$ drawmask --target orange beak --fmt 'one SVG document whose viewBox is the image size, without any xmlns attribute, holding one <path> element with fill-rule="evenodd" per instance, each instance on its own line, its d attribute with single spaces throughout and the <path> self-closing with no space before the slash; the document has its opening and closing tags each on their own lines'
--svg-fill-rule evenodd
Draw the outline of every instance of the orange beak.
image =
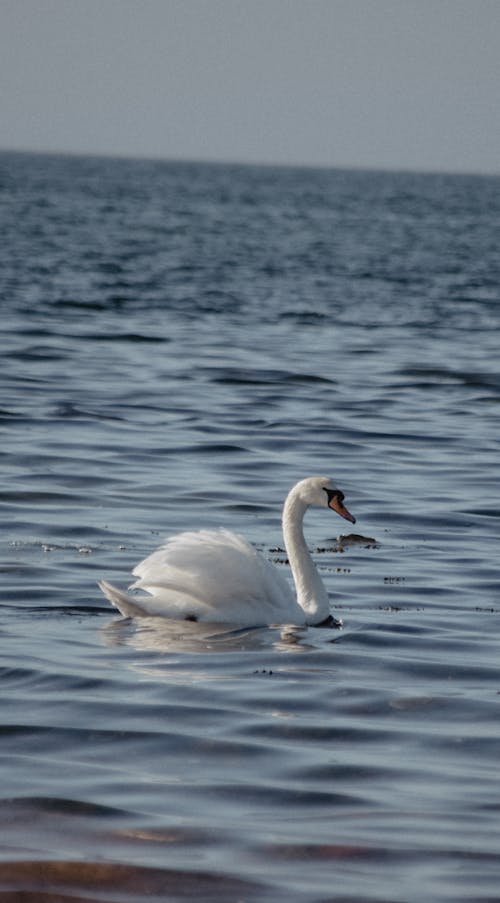
<svg viewBox="0 0 500 903">
<path fill-rule="evenodd" d="M 355 517 L 350 513 L 343 503 L 342 497 L 337 494 L 333 494 L 329 500 L 328 505 L 332 510 L 336 511 L 340 516 L 354 524 L 356 521 Z"/>
</svg>

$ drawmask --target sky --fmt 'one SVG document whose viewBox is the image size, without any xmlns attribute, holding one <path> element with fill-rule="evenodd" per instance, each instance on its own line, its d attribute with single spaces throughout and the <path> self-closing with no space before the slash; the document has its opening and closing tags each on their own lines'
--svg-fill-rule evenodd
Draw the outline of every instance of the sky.
<svg viewBox="0 0 500 903">
<path fill-rule="evenodd" d="M 488 173 L 500 173 L 500 0 L 0 0 L 0 149 L 112 154 L 163 158 Z"/>
</svg>

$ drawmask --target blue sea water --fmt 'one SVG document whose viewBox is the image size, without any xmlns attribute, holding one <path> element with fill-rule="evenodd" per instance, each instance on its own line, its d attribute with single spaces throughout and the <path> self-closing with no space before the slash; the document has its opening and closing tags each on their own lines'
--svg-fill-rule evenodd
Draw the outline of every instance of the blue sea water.
<svg viewBox="0 0 500 903">
<path fill-rule="evenodd" d="M 176 163 L 2 153 L 0 157 L 1 503 L 0 897 L 5 900 L 108 901 L 182 900 L 308 903 L 489 903 L 500 900 L 500 578 L 499 574 L 500 254 L 500 178 Z M 218 524 L 243 533 L 286 574 L 279 514 L 285 493 L 298 478 L 328 472 L 343 490 L 358 532 L 325 511 L 309 512 L 305 532 L 343 629 L 235 627 L 158 620 L 124 621 L 108 604 L 95 585 L 103 577 L 126 587 L 132 568 L 170 532 Z"/>
</svg>

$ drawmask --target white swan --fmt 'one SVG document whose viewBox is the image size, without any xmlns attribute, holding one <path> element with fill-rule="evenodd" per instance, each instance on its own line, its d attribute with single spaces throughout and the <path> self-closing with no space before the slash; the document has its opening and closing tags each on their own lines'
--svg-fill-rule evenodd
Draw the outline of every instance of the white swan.
<svg viewBox="0 0 500 903">
<path fill-rule="evenodd" d="M 302 480 L 291 489 L 284 504 L 282 520 L 284 541 L 296 589 L 296 599 L 282 574 L 242 537 L 224 529 L 180 533 L 168 539 L 163 545 L 135 567 L 133 574 L 138 578 L 129 589 L 141 589 L 150 594 L 133 597 L 104 581 L 99 582 L 100 588 L 112 604 L 126 617 L 161 616 L 168 618 L 232 623 L 244 626 L 260 626 L 283 623 L 316 625 L 333 621 L 330 614 L 328 595 L 305 542 L 302 527 L 304 514 L 309 506 L 329 507 L 354 524 L 355 520 L 343 504 L 344 495 L 328 477 L 315 476 Z"/>
</svg>

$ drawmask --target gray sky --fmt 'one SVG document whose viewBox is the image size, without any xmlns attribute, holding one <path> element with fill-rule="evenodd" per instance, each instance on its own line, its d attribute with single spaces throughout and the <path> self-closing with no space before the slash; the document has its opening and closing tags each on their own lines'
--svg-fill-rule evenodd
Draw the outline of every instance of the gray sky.
<svg viewBox="0 0 500 903">
<path fill-rule="evenodd" d="M 174 158 L 493 172 L 500 172 L 500 0 L 0 0 L 0 148 L 109 153 Z"/>
</svg>

